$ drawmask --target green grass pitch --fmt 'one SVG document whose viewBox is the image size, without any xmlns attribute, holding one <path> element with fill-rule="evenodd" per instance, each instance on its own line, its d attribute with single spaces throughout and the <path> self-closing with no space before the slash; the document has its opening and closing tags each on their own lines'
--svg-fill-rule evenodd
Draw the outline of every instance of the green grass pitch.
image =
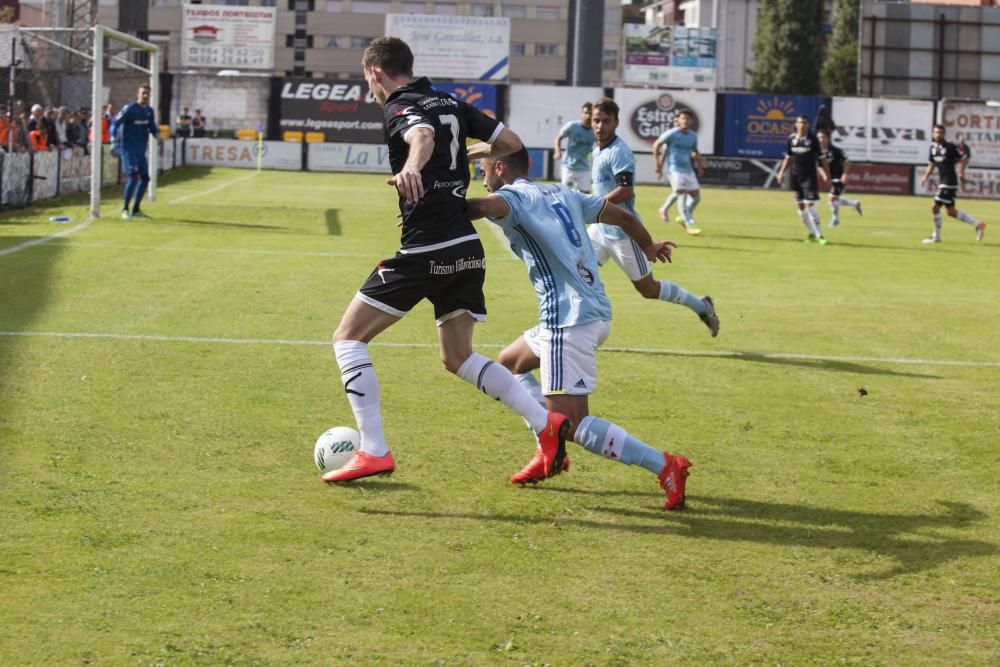
<svg viewBox="0 0 1000 667">
<path fill-rule="evenodd" d="M 863 196 L 865 217 L 846 209 L 826 248 L 807 244 L 789 192 L 706 189 L 697 217 L 704 236 L 692 239 L 655 216 L 666 189 L 638 187 L 638 209 L 654 236 L 679 242 L 673 265 L 656 265 L 655 275 L 715 299 L 723 331 L 713 340 L 695 316 L 679 306 L 643 300 L 614 266 L 601 271 L 616 313 L 590 408 L 650 443 L 693 459 L 686 510 L 667 513 L 654 476 L 571 448 L 572 471 L 532 488 L 514 488 L 506 478 L 530 457 L 533 446 L 520 419 L 441 368 L 430 309 L 423 304 L 371 346 L 381 384 L 386 432 L 399 466 L 393 478 L 328 488 L 312 463 L 312 442 L 328 426 L 354 424 L 328 341 L 341 313 L 373 265 L 399 247 L 394 194 L 380 176 L 187 169 L 164 177 L 150 221 L 117 219 L 118 193 L 107 193 L 103 218 L 84 227 L 85 200 L 66 199 L 0 215 L 0 665 L 669 665 L 996 665 L 1000 656 L 1000 202 L 960 200 L 959 208 L 995 224 L 979 244 L 969 226 L 946 218 L 942 245 L 922 246 L 932 227 L 928 198 Z M 477 349 L 490 357 L 536 320 L 536 304 L 523 267 L 486 223 L 479 224 L 487 251 L 489 321 L 476 329 Z M 59 226 L 48 219 L 65 213 L 75 221 Z"/>
</svg>

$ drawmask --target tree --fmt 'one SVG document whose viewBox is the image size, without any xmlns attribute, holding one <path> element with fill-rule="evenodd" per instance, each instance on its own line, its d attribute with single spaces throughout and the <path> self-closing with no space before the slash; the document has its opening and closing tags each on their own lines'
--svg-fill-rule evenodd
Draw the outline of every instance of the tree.
<svg viewBox="0 0 1000 667">
<path fill-rule="evenodd" d="M 786 93 L 810 95 L 820 93 L 821 44 L 823 0 L 761 0 L 759 7 L 757 29 L 753 45 L 754 65 L 749 71 L 751 89 L 758 92 Z"/>
<path fill-rule="evenodd" d="M 823 67 L 821 76 L 823 89 L 827 95 L 853 95 L 857 93 L 858 53 L 858 36 L 860 16 L 860 0 L 836 0 L 833 34 L 828 53 L 828 57 Z"/>
</svg>

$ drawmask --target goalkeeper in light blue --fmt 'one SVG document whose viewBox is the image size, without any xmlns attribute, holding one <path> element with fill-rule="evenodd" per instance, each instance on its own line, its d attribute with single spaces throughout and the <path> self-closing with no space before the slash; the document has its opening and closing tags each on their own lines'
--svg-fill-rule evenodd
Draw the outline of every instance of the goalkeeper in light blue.
<svg viewBox="0 0 1000 667">
<path fill-rule="evenodd" d="M 110 129 L 114 151 L 120 157 L 123 173 L 127 175 L 124 191 L 124 202 L 121 217 L 125 219 L 150 217 L 141 211 L 140 205 L 145 194 L 150 180 L 147 152 L 150 136 L 158 140 L 159 130 L 155 118 L 155 113 L 150 104 L 150 85 L 142 84 L 137 91 L 137 99 L 126 104 L 112 122 Z"/>
<path fill-rule="evenodd" d="M 617 226 L 630 236 L 649 261 L 671 261 L 672 241 L 654 242 L 637 218 L 598 195 L 588 195 L 561 185 L 536 185 L 526 178 L 530 162 L 526 149 L 502 158 L 485 157 L 480 163 L 489 197 L 468 201 L 470 219 L 485 217 L 502 228 L 514 253 L 525 262 L 539 301 L 539 323 L 503 350 L 498 360 L 541 402 L 543 393 L 549 409 L 562 411 L 572 422 L 568 438 L 595 454 L 630 465 L 637 465 L 655 474 L 666 495 L 665 510 L 682 506 L 690 461 L 685 457 L 657 450 L 611 422 L 589 415 L 588 398 L 597 386 L 596 351 L 609 336 L 611 325 L 611 306 L 599 276 L 597 258 L 588 236 L 585 224 L 603 222 Z M 537 482 L 547 477 L 544 461 L 539 449 L 529 464 L 510 479 L 515 483 Z M 490 155 L 488 146 L 471 147 L 469 155 Z M 530 372 L 538 367 L 541 371 L 541 384 Z M 562 467 L 551 474 L 569 470 L 568 456 Z"/>
</svg>

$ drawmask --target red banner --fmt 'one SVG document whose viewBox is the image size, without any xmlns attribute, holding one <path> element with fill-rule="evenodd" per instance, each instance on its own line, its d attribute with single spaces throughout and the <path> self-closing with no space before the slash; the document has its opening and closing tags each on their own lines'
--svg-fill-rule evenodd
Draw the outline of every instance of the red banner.
<svg viewBox="0 0 1000 667">
<path fill-rule="evenodd" d="M 911 167 L 904 165 L 878 164 L 854 162 L 848 162 L 847 193 L 911 194 Z"/>
</svg>

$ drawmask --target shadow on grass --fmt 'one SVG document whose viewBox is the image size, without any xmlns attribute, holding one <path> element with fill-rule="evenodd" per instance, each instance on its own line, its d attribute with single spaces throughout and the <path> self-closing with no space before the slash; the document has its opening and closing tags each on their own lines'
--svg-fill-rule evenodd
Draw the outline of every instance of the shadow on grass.
<svg viewBox="0 0 1000 667">
<path fill-rule="evenodd" d="M 895 514 L 858 512 L 793 504 L 771 503 L 724 497 L 698 496 L 688 498 L 688 507 L 683 511 L 665 512 L 660 509 L 637 510 L 609 507 L 591 507 L 586 509 L 614 516 L 611 522 L 564 516 L 537 517 L 496 513 L 395 511 L 360 509 L 363 514 L 402 516 L 431 519 L 464 519 L 476 521 L 547 525 L 554 524 L 635 534 L 658 534 L 716 540 L 720 542 L 747 542 L 794 547 L 808 547 L 825 550 L 855 550 L 878 554 L 896 561 L 889 569 L 878 572 L 850 572 L 844 567 L 845 574 L 866 580 L 879 580 L 930 569 L 962 558 L 998 555 L 1000 548 L 994 543 L 934 534 L 939 529 L 963 529 L 988 517 L 967 503 L 938 502 L 944 513 Z M 558 487 L 545 487 L 545 491 L 554 491 Z"/>
<path fill-rule="evenodd" d="M 890 370 L 837 359 L 811 358 L 800 358 L 788 356 L 778 356 L 754 352 L 707 352 L 671 350 L 638 350 L 626 348 L 604 347 L 601 352 L 628 353 L 637 353 L 649 356 L 698 357 L 705 357 L 723 360 L 741 361 L 786 366 L 795 366 L 812 370 L 816 370 L 869 375 L 882 375 L 929 379 L 942 379 L 939 375 L 925 374 Z"/>
<path fill-rule="evenodd" d="M 325 212 L 325 219 L 328 235 L 340 236 L 342 232 L 339 219 L 339 209 L 327 209 Z"/>
<path fill-rule="evenodd" d="M 844 247 L 886 250 L 906 252 L 926 252 L 930 251 L 917 239 L 914 247 L 895 245 L 873 244 L 867 244 L 843 241 L 834 238 L 829 240 L 829 247 L 839 246 Z M 723 239 L 733 239 L 770 242 L 790 243 L 802 245 L 807 245 L 802 238 L 766 237 L 749 235 L 729 234 L 723 233 L 714 238 Z M 970 254 L 970 249 L 953 249 L 941 248 L 938 244 L 933 251 L 934 253 Z"/>
</svg>

